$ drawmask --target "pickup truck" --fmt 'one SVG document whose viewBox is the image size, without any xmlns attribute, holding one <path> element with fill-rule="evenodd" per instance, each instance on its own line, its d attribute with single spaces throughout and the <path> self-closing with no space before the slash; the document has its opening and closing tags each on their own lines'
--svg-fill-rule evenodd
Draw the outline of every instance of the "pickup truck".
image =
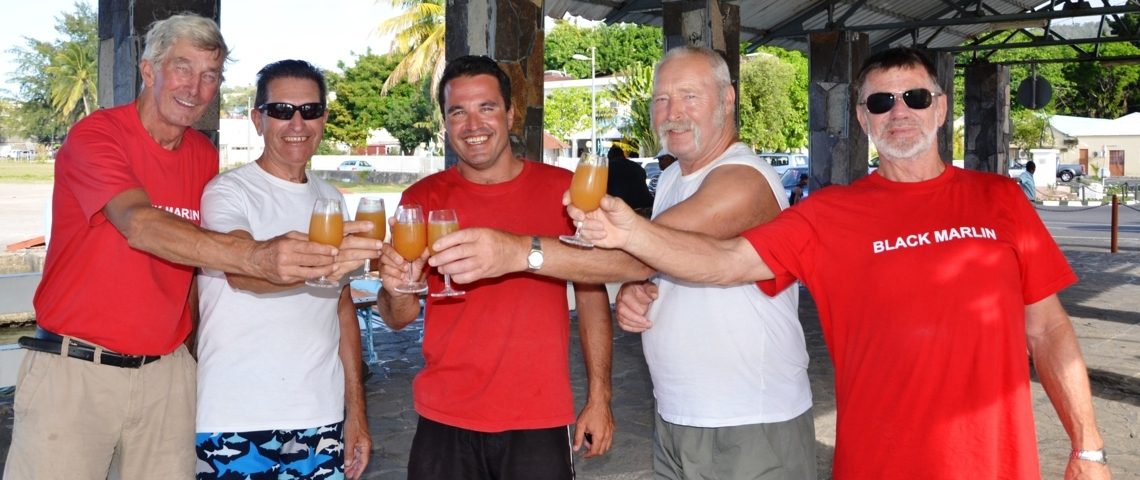
<svg viewBox="0 0 1140 480">
<path fill-rule="evenodd" d="M 1067 182 L 1071 181 L 1075 178 L 1085 174 L 1081 164 L 1058 164 L 1056 177 L 1062 181 Z M 1009 175 L 1014 178 L 1018 177 L 1024 169 L 1024 164 L 1014 161 L 1009 168 Z"/>
</svg>

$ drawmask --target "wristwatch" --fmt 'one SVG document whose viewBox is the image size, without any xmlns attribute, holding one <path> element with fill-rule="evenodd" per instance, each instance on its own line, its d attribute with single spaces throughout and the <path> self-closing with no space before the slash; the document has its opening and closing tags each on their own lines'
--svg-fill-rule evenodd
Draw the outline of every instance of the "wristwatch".
<svg viewBox="0 0 1140 480">
<path fill-rule="evenodd" d="M 1089 461 L 1107 465 L 1107 457 L 1104 449 L 1103 449 L 1091 450 L 1083 450 L 1073 449 L 1071 455 L 1071 459 Z"/>
<path fill-rule="evenodd" d="M 543 266 L 544 258 L 543 252 L 539 236 L 532 236 L 531 243 L 531 248 L 527 256 L 527 272 L 536 272 Z"/>
</svg>

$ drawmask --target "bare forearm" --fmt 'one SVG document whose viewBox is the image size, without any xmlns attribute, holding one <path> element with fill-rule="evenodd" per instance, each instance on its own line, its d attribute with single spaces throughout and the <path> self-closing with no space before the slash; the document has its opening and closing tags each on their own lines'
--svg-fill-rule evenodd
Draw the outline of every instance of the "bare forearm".
<svg viewBox="0 0 1140 480">
<path fill-rule="evenodd" d="M 648 279 L 654 272 L 652 268 L 626 252 L 619 250 L 597 248 L 586 250 L 566 245 L 554 238 L 542 238 L 546 261 L 538 273 L 546 276 L 574 282 L 590 283 L 623 282 Z"/>
<path fill-rule="evenodd" d="M 387 290 L 382 288 L 379 292 L 377 300 L 378 311 L 387 326 L 393 329 L 398 330 L 402 329 L 415 320 L 419 315 L 421 308 L 418 296 L 414 294 L 392 294 Z"/>
<path fill-rule="evenodd" d="M 612 396 L 612 347 L 613 343 L 612 322 L 607 293 L 603 285 L 593 284 L 589 285 L 575 284 L 575 296 L 579 327 L 580 342 L 588 380 L 588 402 L 601 402 L 608 406 Z"/>
<path fill-rule="evenodd" d="M 206 230 L 170 213 L 152 208 L 134 209 L 127 220 L 128 227 L 124 233 L 131 247 L 147 252 L 169 261 L 180 264 L 251 275 L 261 275 L 250 261 L 256 242 L 251 240 Z"/>
<path fill-rule="evenodd" d="M 338 315 L 340 330 L 340 338 L 338 354 L 342 364 L 345 378 L 345 399 L 346 417 L 356 416 L 363 419 L 365 412 L 365 407 L 362 370 L 362 347 L 359 326 L 349 287 L 344 287 L 338 305 Z"/>
<path fill-rule="evenodd" d="M 624 249 L 656 270 L 682 280 L 708 284 L 727 285 L 770 279 L 774 275 L 748 242 L 741 237 L 724 240 L 718 240 L 708 236 L 674 229 L 642 220 L 637 225 L 637 231 L 633 234 Z"/>
<path fill-rule="evenodd" d="M 1029 339 L 1030 351 L 1040 380 L 1063 425 L 1071 440 L 1073 448 L 1089 450 L 1103 448 L 1103 442 L 1096 425 L 1087 370 L 1071 325 L 1068 321 Z"/>
</svg>

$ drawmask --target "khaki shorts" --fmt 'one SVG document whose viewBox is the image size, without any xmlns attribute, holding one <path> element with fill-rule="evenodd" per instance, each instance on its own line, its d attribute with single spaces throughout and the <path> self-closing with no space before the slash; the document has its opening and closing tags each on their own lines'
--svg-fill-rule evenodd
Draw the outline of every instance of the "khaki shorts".
<svg viewBox="0 0 1140 480">
<path fill-rule="evenodd" d="M 813 480 L 817 479 L 816 446 L 813 414 L 811 408 L 799 416 L 783 422 L 711 428 L 694 427 L 671 424 L 656 415 L 654 434 L 653 461 L 655 478 L 677 480 L 704 478 L 723 480 L 761 479 L 766 480 Z"/>
<path fill-rule="evenodd" d="M 127 480 L 170 480 L 193 479 L 195 475 L 194 429 L 196 393 L 196 362 L 181 345 L 176 351 L 138 369 L 115 367 L 43 352 L 28 351 L 20 368 L 14 404 L 15 423 L 4 475 L 6 480 L 103 480 L 108 478 Z"/>
</svg>

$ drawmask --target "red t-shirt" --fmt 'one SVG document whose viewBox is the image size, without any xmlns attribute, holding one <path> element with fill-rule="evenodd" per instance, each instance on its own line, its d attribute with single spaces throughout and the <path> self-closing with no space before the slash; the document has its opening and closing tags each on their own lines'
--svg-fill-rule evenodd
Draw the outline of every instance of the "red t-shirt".
<svg viewBox="0 0 1140 480">
<path fill-rule="evenodd" d="M 98 111 L 78 122 L 70 131 L 56 158 L 52 229 L 43 277 L 34 299 L 38 325 L 57 334 L 73 336 L 121 353 L 153 355 L 168 354 L 184 341 L 191 328 L 187 301 L 193 268 L 174 264 L 130 247 L 123 235 L 107 220 L 102 209 L 113 196 L 130 189 L 144 188 L 155 208 L 165 209 L 198 225 L 200 218 L 200 199 L 205 185 L 218 171 L 218 152 L 202 133 L 188 128 L 179 147 L 171 152 L 160 147 L 142 126 L 135 103 Z"/>
<path fill-rule="evenodd" d="M 574 423 L 574 414 L 568 362 L 569 324 L 566 282 L 523 272 L 456 286 L 467 294 L 457 299 L 428 298 L 423 345 L 425 365 L 413 383 L 416 411 L 426 418 L 455 427 L 484 432 L 557 427 Z M 522 173 L 508 182 L 491 185 L 475 184 L 464 179 L 454 167 L 420 180 L 404 192 L 401 204 L 420 204 L 426 217 L 431 209 L 451 208 L 456 210 L 460 228 L 487 227 L 520 234 L 555 236 L 571 232 L 571 222 L 561 203 L 562 193 L 570 187 L 571 171 L 526 160 Z M 431 270 L 429 292 L 442 290 L 442 276 Z"/>
<path fill-rule="evenodd" d="M 938 178 L 918 183 L 890 182 L 875 173 L 850 185 L 824 188 L 769 223 L 744 233 L 777 277 L 759 285 L 769 295 L 787 286 L 798 277 L 812 293 L 835 370 L 838 418 L 834 471 L 835 479 L 1015 479 L 1039 477 L 1026 344 L 1025 305 L 1039 301 L 1077 280 L 1052 238 L 1013 180 L 999 176 L 949 167 Z"/>
</svg>

